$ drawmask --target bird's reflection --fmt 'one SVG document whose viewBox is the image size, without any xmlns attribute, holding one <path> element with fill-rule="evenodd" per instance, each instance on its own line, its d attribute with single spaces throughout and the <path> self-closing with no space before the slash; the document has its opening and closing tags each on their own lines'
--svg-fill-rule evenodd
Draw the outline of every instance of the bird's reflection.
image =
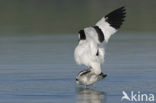
<svg viewBox="0 0 156 103">
<path fill-rule="evenodd" d="M 77 93 L 77 103 L 106 103 L 106 93 L 105 92 L 97 91 L 93 89 L 85 88 L 78 88 L 76 89 Z"/>
</svg>

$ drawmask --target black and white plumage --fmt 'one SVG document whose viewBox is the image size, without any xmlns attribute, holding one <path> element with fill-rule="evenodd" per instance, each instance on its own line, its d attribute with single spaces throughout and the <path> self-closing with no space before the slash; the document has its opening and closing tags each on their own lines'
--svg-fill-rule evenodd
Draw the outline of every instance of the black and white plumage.
<svg viewBox="0 0 156 103">
<path fill-rule="evenodd" d="M 91 69 L 86 73 L 86 70 L 80 72 L 76 79 L 79 84 L 88 85 L 90 85 L 100 80 L 102 80 L 97 78 L 101 78 L 101 65 L 104 61 L 105 49 L 105 43 L 106 45 L 111 35 L 113 35 L 119 29 L 123 22 L 125 17 L 126 12 L 125 7 L 121 7 L 117 9 L 108 14 L 100 20 L 93 26 L 87 27 L 82 30 L 79 31 L 79 42 L 76 48 L 75 49 L 74 56 L 76 63 L 80 65 L 84 65 Z M 85 76 L 84 74 L 85 71 Z M 103 77 L 105 77 L 104 75 Z M 89 82 L 91 83 L 88 83 Z"/>
<path fill-rule="evenodd" d="M 99 74 L 98 75 L 93 72 L 92 73 L 90 69 L 86 69 L 86 70 L 81 71 L 78 75 L 76 79 L 76 83 L 82 85 L 86 85 L 87 86 L 93 84 L 98 81 L 101 80 L 107 76 L 107 75 L 102 73 L 102 72 Z"/>
</svg>

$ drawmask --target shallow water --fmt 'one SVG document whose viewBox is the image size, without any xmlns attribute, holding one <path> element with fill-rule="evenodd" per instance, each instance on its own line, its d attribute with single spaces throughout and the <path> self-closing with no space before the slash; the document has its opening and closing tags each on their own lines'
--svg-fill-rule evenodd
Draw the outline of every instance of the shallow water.
<svg viewBox="0 0 156 103">
<path fill-rule="evenodd" d="M 156 35 L 153 33 L 142 34 L 130 33 L 118 33 L 112 37 L 107 47 L 106 54 L 105 63 L 102 67 L 102 71 L 109 75 L 105 79 L 99 82 L 95 86 L 91 86 L 86 89 L 82 86 L 77 85 L 75 82 L 75 77 L 77 73 L 87 67 L 76 65 L 74 61 L 73 55 L 74 49 L 78 42 L 77 35 L 62 35 L 28 36 L 1 37 L 0 40 L 0 103 L 121 103 L 122 91 L 126 91 L 128 94 L 131 91 L 145 93 L 152 93 L 156 95 Z M 123 102 L 127 102 L 126 100 Z"/>
</svg>

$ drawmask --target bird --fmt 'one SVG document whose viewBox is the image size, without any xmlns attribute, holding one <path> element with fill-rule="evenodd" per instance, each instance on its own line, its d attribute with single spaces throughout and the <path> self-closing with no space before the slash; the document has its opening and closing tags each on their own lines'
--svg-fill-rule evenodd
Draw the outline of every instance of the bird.
<svg viewBox="0 0 156 103">
<path fill-rule="evenodd" d="M 108 75 L 101 72 L 101 66 L 104 62 L 104 59 L 106 46 L 111 36 L 115 33 L 116 33 L 123 23 L 126 16 L 126 10 L 124 6 L 120 7 L 121 8 L 116 9 L 100 19 L 95 25 L 86 27 L 78 32 L 78 36 L 79 40 L 78 44 L 75 49 L 74 52 L 74 58 L 77 64 L 80 65 L 84 65 L 88 67 L 88 69 L 85 69 L 79 72 L 76 78 L 76 83 L 87 86 L 91 85 L 103 79 Z"/>
</svg>

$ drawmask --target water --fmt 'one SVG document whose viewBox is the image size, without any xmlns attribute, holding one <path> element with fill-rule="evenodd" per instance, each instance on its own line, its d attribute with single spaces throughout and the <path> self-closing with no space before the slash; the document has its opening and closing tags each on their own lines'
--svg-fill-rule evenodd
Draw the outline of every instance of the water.
<svg viewBox="0 0 156 103">
<path fill-rule="evenodd" d="M 77 35 L 59 35 L 25 36 L 0 37 L 0 103 L 121 103 L 122 91 L 126 91 L 128 93 L 132 90 L 136 92 L 139 91 L 142 93 L 152 93 L 156 94 L 156 35 L 151 33 L 144 34 L 128 33 L 118 33 L 112 37 L 107 47 L 106 54 L 105 63 L 102 67 L 102 71 L 109 75 L 105 79 L 99 82 L 94 86 L 92 86 L 86 89 L 82 86 L 77 85 L 75 82 L 75 77 L 79 71 L 85 68 L 84 66 L 79 66 L 75 64 L 73 56 L 74 49 L 78 42 Z"/>
</svg>

